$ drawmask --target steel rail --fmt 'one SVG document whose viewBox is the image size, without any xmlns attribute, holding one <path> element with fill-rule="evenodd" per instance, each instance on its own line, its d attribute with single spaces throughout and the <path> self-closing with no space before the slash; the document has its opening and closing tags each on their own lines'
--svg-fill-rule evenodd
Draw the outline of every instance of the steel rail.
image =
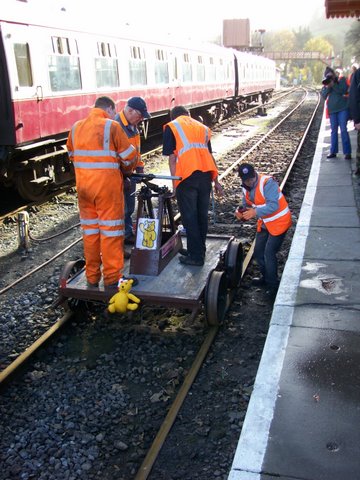
<svg viewBox="0 0 360 480">
<path fill-rule="evenodd" d="M 9 376 L 13 374 L 15 370 L 25 363 L 37 349 L 41 346 L 53 335 L 73 316 L 73 312 L 68 311 L 53 325 L 40 337 L 29 347 L 21 354 L 16 358 L 16 360 L 9 365 L 4 370 L 0 372 L 0 385 L 6 380 L 7 380 Z"/>
<path fill-rule="evenodd" d="M 64 254 L 64 253 L 82 240 L 82 237 L 73 242 L 64 249 L 59 252 L 48 260 L 40 265 L 36 267 L 10 284 L 0 290 L 0 295 L 4 293 L 15 286 L 16 285 L 35 273 L 40 270 L 59 257 Z"/>
<path fill-rule="evenodd" d="M 175 399 L 170 408 L 149 450 L 136 475 L 135 480 L 143 480 L 147 479 L 163 445 L 174 423 L 178 413 L 197 375 L 218 332 L 219 326 L 212 326 L 199 350 L 197 355 Z M 13 362 L 0 373 L 0 385 L 41 346 L 67 322 L 72 317 L 73 312 L 68 312 L 51 327 Z M 284 179 L 281 183 L 281 189 L 285 185 L 307 135 L 316 112 L 319 105 L 319 97 L 317 104 L 305 130 L 294 155 L 285 174 Z M 251 261 L 255 244 L 255 239 L 246 254 L 243 264 L 241 279 L 245 274 L 247 269 Z M 244 156 L 243 156 L 235 162 L 232 167 L 226 170 L 223 175 L 232 171 Z M 285 118 L 288 118 L 304 101 L 306 96 L 296 108 L 291 111 Z M 40 268 L 39 267 L 31 272 L 14 283 L 14 285 Z M 45 265 L 64 252 L 61 252 L 40 267 Z M 69 248 L 82 239 L 78 239 L 66 249 Z M 284 120 L 271 130 L 272 133 Z M 12 286 L 9 286 L 0 291 L 0 295 L 5 290 Z M 249 150 L 253 151 L 254 147 Z"/>
<path fill-rule="evenodd" d="M 136 475 L 134 480 L 145 480 L 147 479 L 165 441 L 167 436 L 171 429 L 176 419 L 178 413 L 198 373 L 215 338 L 219 328 L 218 326 L 211 327 L 184 381 L 161 426 L 151 446 Z M 307 127 L 286 172 L 286 180 L 299 154 L 308 132 L 318 107 L 319 103 L 319 99 Z M 241 279 L 245 274 L 247 269 L 251 261 L 255 245 L 255 239 L 254 239 L 244 259 Z M 285 117 L 286 119 L 300 107 L 305 100 L 307 95 L 305 95 L 300 104 Z M 227 170 L 228 174 L 239 163 L 240 159 L 238 159 L 233 167 Z M 283 120 L 270 131 L 273 132 L 283 121 Z M 255 148 L 252 146 L 251 151 Z"/>
</svg>

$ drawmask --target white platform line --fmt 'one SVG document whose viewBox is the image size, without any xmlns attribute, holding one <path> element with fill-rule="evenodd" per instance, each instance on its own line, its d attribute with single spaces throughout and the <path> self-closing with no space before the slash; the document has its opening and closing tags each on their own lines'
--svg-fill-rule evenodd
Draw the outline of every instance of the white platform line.
<svg viewBox="0 0 360 480">
<path fill-rule="evenodd" d="M 254 386 L 228 480 L 260 480 L 263 462 L 266 450 L 271 422 L 273 417 L 281 373 L 293 317 L 296 294 L 298 288 L 305 248 L 319 175 L 322 155 L 325 144 L 326 119 L 324 113 L 308 183 L 288 259 L 284 269 L 278 293 L 275 302 L 269 329 Z"/>
</svg>

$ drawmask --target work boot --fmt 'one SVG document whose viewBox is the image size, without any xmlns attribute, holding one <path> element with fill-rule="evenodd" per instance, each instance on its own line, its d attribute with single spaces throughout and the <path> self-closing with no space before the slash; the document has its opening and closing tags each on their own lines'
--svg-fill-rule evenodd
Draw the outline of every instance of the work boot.
<svg viewBox="0 0 360 480">
<path fill-rule="evenodd" d="M 197 260 L 193 259 L 189 256 L 181 256 L 179 259 L 180 263 L 187 265 L 194 266 L 203 266 L 204 264 L 204 260 Z"/>
<path fill-rule="evenodd" d="M 98 288 L 99 284 L 98 282 L 96 283 L 92 283 L 88 281 L 86 283 L 87 288 Z"/>
</svg>

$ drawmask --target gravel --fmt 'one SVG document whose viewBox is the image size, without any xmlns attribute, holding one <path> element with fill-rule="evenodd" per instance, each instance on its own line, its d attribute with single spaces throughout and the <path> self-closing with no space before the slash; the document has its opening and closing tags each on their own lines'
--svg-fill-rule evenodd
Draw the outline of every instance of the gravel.
<svg viewBox="0 0 360 480">
<path fill-rule="evenodd" d="M 188 312 L 147 307 L 126 316 L 107 315 L 102 304 L 89 310 L 81 312 L 43 349 L 1 389 L 0 406 L 0 479 L 77 479 L 128 480 L 134 478 L 154 438 L 208 331 L 201 313 L 190 323 Z M 256 268 L 250 264 L 249 272 L 240 287 L 216 339 L 149 476 L 152 480 L 193 479 L 227 479 L 247 408 L 270 319 L 274 299 L 262 289 L 250 287 L 250 278 L 256 275 Z M 75 248 L 30 278 L 0 296 L 0 340 L 1 344 L 0 363 L 3 368 L 37 337 L 62 314 L 62 308 L 52 309 L 51 304 L 56 299 L 59 274 L 65 261 L 81 257 L 82 247 L 81 241 Z M 52 242 L 32 243 L 32 251 L 25 255 L 17 250 L 16 225 L 10 222 L 1 226 L 1 241 L 0 290 L 80 236 L 79 227 Z M 62 231 L 78 222 L 76 199 L 71 193 L 61 200 L 30 214 L 30 224 L 37 238 Z M 313 129 L 313 138 L 304 150 L 286 193 L 295 219 L 298 215 L 310 168 L 319 125 L 319 114 Z M 280 256 L 280 271 L 284 266 L 295 224 L 286 238 Z"/>
</svg>

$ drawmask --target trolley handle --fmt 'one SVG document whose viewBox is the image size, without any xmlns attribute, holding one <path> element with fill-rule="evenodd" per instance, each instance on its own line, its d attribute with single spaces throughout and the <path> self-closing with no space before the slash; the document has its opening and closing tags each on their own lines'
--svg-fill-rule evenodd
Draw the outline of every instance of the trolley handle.
<svg viewBox="0 0 360 480">
<path fill-rule="evenodd" d="M 132 176 L 130 177 L 139 179 L 144 182 L 149 181 L 156 179 L 167 180 L 180 180 L 183 178 L 179 176 L 160 175 L 148 173 L 134 173 L 130 175 Z"/>
</svg>

